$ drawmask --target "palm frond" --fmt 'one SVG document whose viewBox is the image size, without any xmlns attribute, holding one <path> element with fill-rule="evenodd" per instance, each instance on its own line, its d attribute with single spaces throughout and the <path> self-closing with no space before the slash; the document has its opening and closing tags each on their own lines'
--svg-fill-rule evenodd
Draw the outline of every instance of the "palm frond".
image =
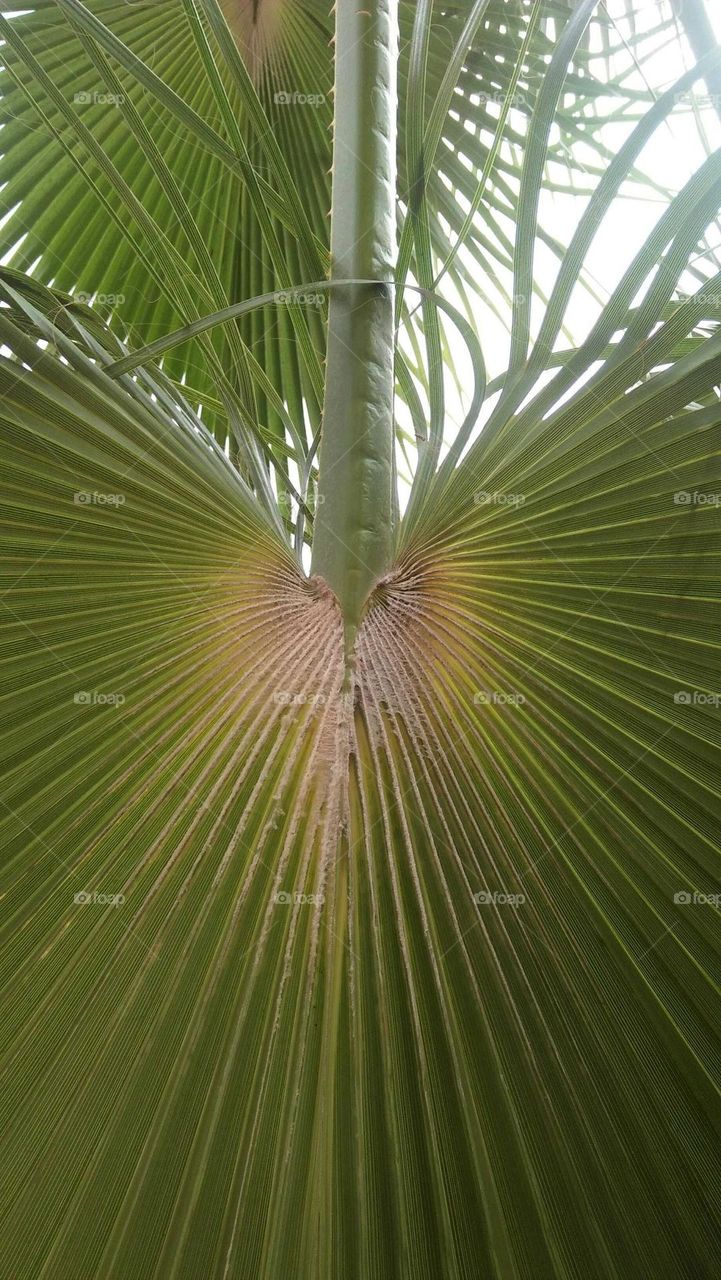
<svg viewBox="0 0 721 1280">
<path fill-rule="evenodd" d="M 602 301 L 590 292 L 589 250 L 621 190 L 659 191 L 645 176 L 645 148 L 697 83 L 714 82 L 718 50 L 657 95 L 617 68 L 641 61 L 649 41 L 678 39 L 673 17 L 562 1 L 401 5 L 397 465 L 408 492 L 392 568 L 374 585 L 349 654 L 344 615 L 325 581 L 304 571 L 303 545 L 313 537 L 325 329 L 328 206 L 330 11 L 313 0 L 241 6 L 59 2 L 3 19 L 13 120 L 3 132 L 9 243 L 26 236 L 0 274 L 0 414 L 4 467 L 0 580 L 0 896 L 1 1272 L 11 1280 L 279 1280 L 447 1280 L 710 1279 L 717 1274 L 718 1099 L 719 655 L 721 269 L 703 239 L 721 209 L 721 161 L 713 148 L 681 189 L 662 196 L 656 222 Z M 562 171 L 581 196 L 572 241 L 562 246 L 543 221 Z M 496 305 L 508 324 L 508 361 L 494 368 L 479 316 Z M 624 138 L 610 155 L 604 120 L 624 112 Z M 72 103 L 78 85 L 125 101 Z M 323 93 L 322 104 L 275 102 L 276 93 Z M 589 322 L 580 333 L 569 312 L 585 290 Z"/>
</svg>

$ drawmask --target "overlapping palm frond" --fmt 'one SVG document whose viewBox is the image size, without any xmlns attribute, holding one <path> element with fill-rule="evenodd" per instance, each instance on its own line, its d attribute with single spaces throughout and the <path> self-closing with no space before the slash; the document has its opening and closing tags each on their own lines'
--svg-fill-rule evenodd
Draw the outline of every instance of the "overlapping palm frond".
<svg viewBox="0 0 721 1280">
<path fill-rule="evenodd" d="M 713 1198 L 721 1175 L 718 1140 L 719 648 L 721 273 L 699 246 L 721 207 L 721 161 L 713 151 L 673 199 L 575 346 L 563 331 L 596 232 L 622 186 L 643 172 L 644 146 L 721 60 L 714 50 L 649 106 L 634 90 L 594 88 L 593 59 L 637 38 L 588 4 L 426 6 L 404 6 L 403 100 L 419 111 L 401 146 L 401 383 L 416 431 L 408 448 L 412 484 L 393 569 L 372 593 L 349 664 L 338 605 L 324 583 L 303 573 L 297 511 L 311 532 L 315 381 L 322 372 L 323 311 L 292 293 L 323 277 L 327 103 L 295 114 L 279 103 L 265 151 L 253 115 L 278 89 L 306 93 L 321 81 L 292 78 L 296 66 L 328 68 L 328 12 L 310 4 L 272 6 L 263 38 L 230 21 L 255 80 L 246 82 L 229 51 L 213 96 L 212 69 L 222 38 L 210 2 L 179 12 L 163 2 L 96 11 L 195 112 L 180 129 L 177 100 L 138 114 L 168 169 L 139 144 L 135 117 L 91 120 L 113 157 L 88 195 L 67 133 L 68 226 L 59 179 L 34 196 L 22 108 L 3 162 L 29 238 L 0 275 L 0 404 L 4 465 L 0 766 L 2 1059 L 0 1193 L 3 1280 L 237 1280 L 576 1279 L 709 1278 L 718 1270 Z M 586 171 L 589 193 L 537 324 L 530 309 L 543 229 L 537 213 L 553 150 L 571 146 L 582 111 L 564 99 L 564 86 L 629 108 L 625 142 Z M 532 66 L 535 81 L 507 197 L 517 223 L 511 245 L 498 233 L 505 150 L 443 286 L 436 278 L 462 229 L 485 163 L 480 115 L 504 109 L 467 88 L 438 98 L 463 23 L 475 13 L 480 24 L 456 77 L 512 97 Z M 131 65 L 74 0 L 14 19 L 16 71 L 59 127 L 63 108 L 51 95 L 92 30 L 132 105 Z M 510 361 L 501 376 L 486 375 L 480 336 L 463 313 L 463 287 L 485 297 L 483 274 L 496 259 L 510 284 Z M 429 361 L 455 327 L 469 351 L 462 432 L 444 432 L 444 389 Z M 109 323 L 77 293 L 125 293 Z M 440 141 L 428 151 L 438 99 Z M 224 114 L 225 90 L 243 128 Z"/>
<path fill-rule="evenodd" d="M 332 100 L 331 7 L 313 0 L 228 5 L 224 10 L 234 42 L 214 0 L 84 4 L 79 0 L 49 0 L 13 19 L 1 33 L 6 41 L 4 165 L 7 246 L 16 246 L 11 264 L 62 290 L 87 294 L 135 346 L 149 342 L 196 315 L 257 295 L 318 279 L 326 270 Z M 425 253 L 439 266 L 464 243 L 449 268 L 472 291 L 510 264 L 507 224 L 518 206 L 518 163 L 498 139 L 522 145 L 523 124 L 532 113 L 565 6 L 516 0 L 468 0 L 456 5 L 401 5 L 401 119 L 409 122 L 399 154 L 399 223 L 406 224 L 412 189 L 421 183 L 431 223 L 418 261 L 409 224 L 402 238 L 401 260 L 427 286 L 435 273 Z M 236 350 L 238 395 L 254 421 L 263 421 L 283 440 L 288 428 L 263 379 L 282 384 L 285 409 L 309 444 L 318 430 L 324 306 L 312 296 L 310 303 L 240 320 L 238 340 L 252 355 Z M 610 109 L 642 114 L 648 95 L 621 82 L 605 84 L 595 73 L 589 44 L 579 45 L 568 83 L 573 105 L 558 104 L 559 133 L 548 154 L 585 186 L 602 171 L 610 156 L 592 123 Z M 185 384 L 221 441 L 232 432 L 209 355 L 193 344 L 169 356 L 166 372 Z M 593 22 L 608 49 L 620 46 L 621 38 L 602 7 Z M 579 168 L 574 149 L 581 115 L 588 154 Z M 468 227 L 464 201 L 477 205 L 478 219 Z M 559 255 L 563 250 L 546 228 L 545 239 Z M 549 187 L 560 180 L 552 166 L 545 175 Z M 425 119 L 425 139 L 412 132 Z M 423 140 L 424 170 L 417 168 Z"/>
</svg>

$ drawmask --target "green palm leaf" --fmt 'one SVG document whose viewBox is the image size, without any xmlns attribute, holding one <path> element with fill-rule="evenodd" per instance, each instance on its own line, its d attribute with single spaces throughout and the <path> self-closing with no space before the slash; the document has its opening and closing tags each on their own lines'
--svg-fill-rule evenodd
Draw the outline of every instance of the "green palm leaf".
<svg viewBox="0 0 721 1280">
<path fill-rule="evenodd" d="M 255 77 L 255 87 L 221 54 L 206 23 L 217 7 L 186 0 L 181 12 L 172 0 L 84 5 L 78 0 L 40 5 L 12 21 L 3 89 L 9 122 L 4 131 L 5 198 L 12 215 L 5 231 L 7 245 L 18 244 L 12 262 L 47 283 L 107 299 L 120 334 L 142 345 L 193 317 L 170 267 L 157 278 L 157 228 L 188 263 L 189 271 L 218 307 L 319 276 L 330 202 L 332 48 L 329 6 L 306 0 L 297 3 L 227 6 L 226 16 Z M 441 263 L 456 246 L 465 224 L 462 208 L 448 193 L 476 194 L 497 126 L 498 105 L 507 98 L 516 56 L 525 56 L 513 89 L 514 112 L 527 117 L 533 107 L 554 41 L 537 21 L 526 39 L 525 5 L 466 2 L 430 7 L 422 95 L 428 106 L 426 203 L 449 223 L 432 227 L 433 251 Z M 297 424 L 304 424 L 304 404 L 315 430 L 319 421 L 319 388 L 298 357 L 298 320 L 280 310 L 271 324 L 256 318 L 240 324 L 241 335 L 273 382 L 283 379 L 284 396 Z M 465 237 L 470 258 L 461 272 L 469 283 L 510 264 L 496 217 L 512 215 L 517 197 L 514 171 L 505 160 L 482 186 L 489 238 Z M 401 4 L 400 117 L 410 102 L 409 124 L 422 121 L 415 75 L 410 66 L 415 4 Z M 213 378 L 200 354 L 192 347 L 171 356 L 166 371 L 196 388 L 200 401 L 213 393 Z M 609 89 L 594 77 L 586 49 L 576 53 L 585 107 Z M 139 228 L 117 198 L 120 179 L 153 221 Z M 419 175 L 409 173 L 405 148 L 399 149 L 399 218 Z M 87 142 L 72 142 L 82 125 L 105 155 L 102 175 L 87 161 Z M 317 352 L 324 350 L 323 313 L 312 309 L 304 319 Z M 261 392 L 254 413 L 282 434 L 282 423 Z M 61 119 L 39 77 L 43 70 L 68 104 Z M 268 204 L 275 251 L 259 228 L 260 195 Z M 634 92 L 612 84 L 620 108 L 638 110 Z M 561 105 L 559 119 L 575 137 L 578 111 Z M 564 135 L 551 153 L 567 167 L 573 154 Z M 227 417 L 210 417 L 222 440 L 228 435 Z M 418 265 L 420 284 L 431 284 L 432 268 Z M 212 246 L 212 273 L 197 247 Z M 103 196 L 116 206 L 114 221 L 101 206 Z M 576 177 L 583 179 L 594 168 L 586 158 Z M 607 163 L 608 151 L 598 144 L 599 170 Z M 254 170 L 260 193 L 255 198 L 248 180 Z M 401 262 L 412 252 L 411 241 L 403 240 Z M 614 29 L 601 10 L 598 27 Z M 84 246 L 92 231 L 93 252 Z"/>
<path fill-rule="evenodd" d="M 0 276 L 0 418 L 3 434 L 0 868 L 2 1029 L 0 1219 L 7 1280 L 190 1280 L 215 1278 L 567 1280 L 715 1276 L 714 1197 L 721 1174 L 718 1140 L 719 541 L 719 274 L 698 248 L 721 207 L 721 166 L 714 152 L 671 200 L 583 337 L 570 345 L 566 324 L 597 228 L 624 183 L 641 181 L 644 147 L 695 83 L 713 79 L 717 50 L 650 104 L 619 82 L 604 87 L 597 47 L 612 61 L 621 30 L 591 4 L 401 6 L 400 234 L 397 375 L 404 405 L 395 424 L 413 475 L 388 572 L 376 576 L 355 631 L 324 579 L 303 569 L 302 544 L 329 515 L 327 475 L 315 495 L 327 304 L 364 282 L 325 280 L 331 14 L 312 3 L 226 8 L 227 29 L 211 3 L 92 6 L 64 0 L 2 21 L 14 87 L 2 173 L 14 211 L 5 236 L 28 235 Z M 569 246 L 554 244 L 538 211 L 559 173 L 553 161 L 603 94 L 628 108 L 626 139 L 611 157 L 598 130 L 597 166 L 571 158 L 572 182 L 592 189 Z M 491 299 L 494 271 L 513 292 L 508 369 L 487 376 L 480 332 L 463 315 Z M 516 174 L 503 174 L 510 152 L 481 125 L 521 83 L 533 96 L 519 133 Z M 78 127 L 63 107 L 89 66 L 127 110 L 90 103 Z M 556 247 L 560 263 L 539 323 L 533 306 L 539 245 Z M 463 382 L 465 423 L 455 437 L 444 415 L 451 396 L 443 365 Z M 316 90 L 326 76 L 325 103 L 293 113 L 274 94 Z M 516 224 L 509 244 L 500 211 L 506 197 Z M 635 57 L 649 37 L 621 28 Z M 461 33 L 476 22 L 468 50 L 454 59 Z M 87 306 L 77 292 L 124 299 Z"/>
</svg>

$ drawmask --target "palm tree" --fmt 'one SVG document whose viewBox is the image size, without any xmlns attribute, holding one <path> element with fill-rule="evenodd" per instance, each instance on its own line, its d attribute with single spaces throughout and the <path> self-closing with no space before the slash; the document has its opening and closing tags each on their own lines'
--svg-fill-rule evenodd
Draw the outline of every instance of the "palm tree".
<svg viewBox="0 0 721 1280">
<path fill-rule="evenodd" d="M 6 217 L 0 319 L 4 483 L 2 817 L 2 1276 L 12 1280 L 324 1280 L 705 1278 L 717 1275 L 718 1069 L 713 1032 L 718 954 L 720 264 L 713 235 L 721 203 L 721 154 L 705 144 L 721 68 L 702 1 L 671 7 L 578 0 L 336 0 L 336 11 L 317 0 L 45 0 L 0 20 L 5 45 L 3 159 Z M 590 255 L 600 227 L 630 195 L 655 214 L 618 279 L 596 280 Z M 675 193 L 648 172 L 645 148 L 696 115 L 700 165 Z M 652 87 L 654 50 L 673 49 L 679 78 L 660 93 Z M 563 202 L 574 201 L 570 243 L 553 220 Z M 689 44 L 701 60 L 681 73 Z"/>
</svg>

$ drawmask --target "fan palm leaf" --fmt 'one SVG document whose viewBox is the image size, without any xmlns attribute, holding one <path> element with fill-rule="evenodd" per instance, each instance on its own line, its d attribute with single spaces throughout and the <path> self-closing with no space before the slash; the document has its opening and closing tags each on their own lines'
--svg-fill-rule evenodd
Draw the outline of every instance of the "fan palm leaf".
<svg viewBox="0 0 721 1280">
<path fill-rule="evenodd" d="M 644 146 L 721 60 L 714 49 L 655 100 L 603 76 L 598 63 L 649 38 L 589 3 L 401 5 L 396 377 L 404 400 L 395 424 L 412 472 L 406 510 L 390 510 L 362 604 L 342 595 L 347 572 L 331 559 L 309 572 L 302 545 L 319 529 L 352 530 L 379 501 L 351 422 L 337 422 L 345 371 L 361 406 L 378 406 L 390 450 L 392 365 L 376 400 L 337 342 L 348 286 L 365 302 L 370 286 L 326 277 L 332 15 L 317 3 L 246 5 L 92 5 L 65 0 L 1 21 L 14 83 L 3 168 L 13 209 L 5 237 L 27 236 L 0 274 L 0 419 L 3 431 L 2 694 L 2 1156 L 0 1163 L 1 1274 L 13 1280 L 252 1278 L 518 1280 L 716 1275 L 715 1194 L 721 1175 L 718 1140 L 719 566 L 721 471 L 718 452 L 721 270 L 696 255 L 721 206 L 721 161 L 713 151 L 671 199 L 585 333 L 570 343 L 566 323 L 598 227 L 624 184 L 642 184 Z M 507 368 L 487 373 L 475 311 L 492 303 L 494 272 L 513 296 Z M 558 188 L 561 153 L 572 183 L 589 187 L 569 246 L 544 229 L 544 193 Z M 319 415 L 333 376 L 340 391 L 325 404 L 326 440 L 345 430 L 352 463 L 337 512 L 323 454 L 316 496 Z M 589 164 L 569 142 L 609 97 L 627 112 L 624 140 L 612 156 L 600 125 Z M 394 325 L 391 289 L 374 286 L 371 346 Z M 533 303 L 541 244 L 558 260 L 539 321 Z M 67 100 L 84 83 L 127 99 L 113 112 Z M 450 430 L 446 369 L 463 383 L 465 424 Z M 317 106 L 274 102 L 277 92 L 323 94 Z M 504 108 L 512 145 L 493 139 Z M 511 96 L 531 93 L 517 120 Z"/>
</svg>

